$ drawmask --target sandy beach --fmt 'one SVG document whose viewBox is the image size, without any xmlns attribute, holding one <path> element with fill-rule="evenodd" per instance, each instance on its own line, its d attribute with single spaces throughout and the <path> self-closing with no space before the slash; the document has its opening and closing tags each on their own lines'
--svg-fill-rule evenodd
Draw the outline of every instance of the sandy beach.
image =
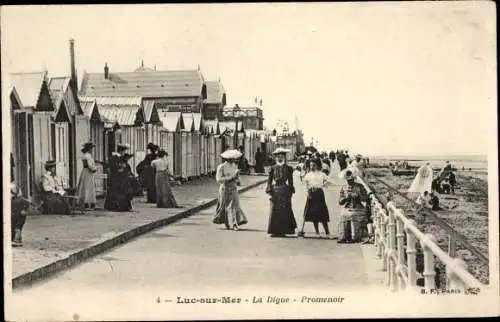
<svg viewBox="0 0 500 322">
<path fill-rule="evenodd" d="M 488 186 L 486 166 L 480 166 L 485 163 L 477 163 L 474 169 L 462 171 L 461 162 L 450 161 L 456 169 L 457 187 L 454 195 L 439 194 L 440 203 L 444 210 L 436 212 L 440 218 L 444 219 L 449 225 L 465 236 L 467 240 L 483 254 L 488 256 Z M 414 175 L 404 176 L 395 176 L 391 173 L 388 160 L 377 160 L 370 163 L 369 172 L 401 192 L 406 192 L 414 179 Z M 481 263 L 476 256 L 459 244 L 457 244 L 457 255 L 467 263 L 470 272 L 483 283 L 489 283 L 489 271 L 488 266 Z M 422 232 L 434 234 L 439 245 L 443 250 L 448 251 L 448 235 L 441 227 L 430 218 L 425 218 L 417 215 L 416 220 Z M 393 200 L 410 218 L 414 213 L 410 202 L 399 196 L 395 195 Z M 374 188 L 378 195 L 386 195 L 388 188 L 374 179 L 369 179 L 368 183 Z M 445 275 L 444 265 L 438 262 L 437 267 L 439 271 L 440 280 L 444 281 Z M 409 161 L 409 166 L 419 166 L 423 161 Z M 439 170 L 433 163 L 435 176 Z"/>
</svg>

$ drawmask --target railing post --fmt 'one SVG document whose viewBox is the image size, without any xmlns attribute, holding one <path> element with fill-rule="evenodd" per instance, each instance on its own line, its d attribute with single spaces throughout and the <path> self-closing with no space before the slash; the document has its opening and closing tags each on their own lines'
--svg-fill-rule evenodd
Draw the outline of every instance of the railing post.
<svg viewBox="0 0 500 322">
<path fill-rule="evenodd" d="M 394 256 L 396 253 L 396 226 L 394 208 L 388 205 L 389 213 L 389 238 L 388 242 L 389 246 L 388 248 L 389 274 L 388 278 L 389 280 L 389 284 L 391 291 L 397 291 L 397 283 L 396 264 Z"/>
<path fill-rule="evenodd" d="M 411 287 L 416 287 L 417 283 L 416 255 L 417 252 L 416 247 L 416 238 L 410 230 L 408 225 L 416 226 L 415 221 L 413 220 L 409 220 L 408 224 L 405 228 L 407 240 L 407 247 L 406 251 L 407 255 L 408 277 L 408 282 Z"/>
<path fill-rule="evenodd" d="M 456 275 L 455 270 L 456 268 L 460 268 L 466 270 L 467 272 L 467 264 L 463 260 L 459 258 L 455 258 L 451 264 L 446 266 L 447 280 L 447 284 L 448 288 L 453 289 L 460 289 L 465 290 L 466 284 Z"/>
<path fill-rule="evenodd" d="M 430 234 L 425 234 L 425 239 L 427 240 L 421 241 L 424 255 L 424 270 L 423 274 L 424 278 L 424 287 L 428 290 L 435 289 L 435 274 L 434 255 L 432 251 L 428 245 L 429 243 L 434 241 L 434 236 Z"/>
<path fill-rule="evenodd" d="M 396 224 L 397 232 L 396 230 L 397 246 L 397 260 L 398 260 L 397 264 L 399 279 L 399 286 L 401 290 L 404 290 L 406 285 L 405 284 L 405 280 L 402 269 L 405 265 L 405 261 L 404 238 L 405 238 L 404 231 L 404 224 L 401 219 L 396 217 Z"/>
<path fill-rule="evenodd" d="M 450 257 L 455 258 L 456 256 L 456 246 L 457 236 L 455 231 L 451 231 L 449 234 L 448 254 Z"/>
<path fill-rule="evenodd" d="M 388 247 L 387 240 L 387 232 L 386 227 L 387 225 L 386 218 L 379 214 L 380 218 L 380 234 L 381 238 L 380 245 L 380 251 L 383 257 L 382 258 L 382 271 L 387 271 L 388 267 L 387 256 L 387 251 Z M 383 211 L 384 210 L 380 209 L 379 211 L 382 215 Z"/>
</svg>

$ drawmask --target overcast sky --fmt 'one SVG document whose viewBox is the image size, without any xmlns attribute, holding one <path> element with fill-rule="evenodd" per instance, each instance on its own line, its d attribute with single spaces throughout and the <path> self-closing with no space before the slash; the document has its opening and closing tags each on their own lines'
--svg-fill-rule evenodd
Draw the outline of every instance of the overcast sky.
<svg viewBox="0 0 500 322">
<path fill-rule="evenodd" d="M 228 105 L 251 105 L 255 96 L 262 98 L 266 126 L 273 128 L 278 119 L 285 119 L 293 126 L 296 116 L 308 142 L 314 136 L 323 148 L 347 147 L 352 151 L 370 154 L 485 154 L 496 141 L 496 69 L 495 10 L 493 2 L 427 3 L 392 3 L 264 4 L 171 5 L 2 7 L 2 76 L 12 72 L 48 70 L 51 76 L 69 75 L 69 38 L 75 38 L 77 68 L 79 72 L 102 72 L 105 61 L 113 72 L 132 71 L 140 65 L 141 58 L 149 68 L 156 64 L 157 69 L 195 69 L 199 64 L 206 80 L 221 79 L 227 91 Z"/>
</svg>

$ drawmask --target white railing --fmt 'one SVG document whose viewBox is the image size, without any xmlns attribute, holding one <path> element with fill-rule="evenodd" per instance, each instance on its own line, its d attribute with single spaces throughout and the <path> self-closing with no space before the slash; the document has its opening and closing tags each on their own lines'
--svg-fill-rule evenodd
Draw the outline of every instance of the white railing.
<svg viewBox="0 0 500 322">
<path fill-rule="evenodd" d="M 393 291 L 411 290 L 410 291 L 432 290 L 436 289 L 435 258 L 439 259 L 445 266 L 447 278 L 446 285 L 440 285 L 440 289 L 459 289 L 464 292 L 471 290 L 477 290 L 485 286 L 468 272 L 466 263 L 461 259 L 452 257 L 438 246 L 433 235 L 421 232 L 414 221 L 407 218 L 401 209 L 397 208 L 394 202 L 388 202 L 386 208 L 381 204 L 376 195 L 363 180 L 359 180 L 369 194 L 375 237 L 376 256 L 381 260 L 382 270 L 386 272 L 386 285 Z M 417 286 L 417 242 L 422 247 L 423 253 L 424 268 L 422 273 L 424 281 L 424 288 Z"/>
</svg>

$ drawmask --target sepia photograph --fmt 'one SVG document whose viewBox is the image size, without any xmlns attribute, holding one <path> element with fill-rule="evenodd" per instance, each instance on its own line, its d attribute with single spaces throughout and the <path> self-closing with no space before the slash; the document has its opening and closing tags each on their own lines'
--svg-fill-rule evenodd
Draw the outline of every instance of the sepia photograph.
<svg viewBox="0 0 500 322">
<path fill-rule="evenodd" d="M 418 317 L 487 317 L 500 315 L 496 9 L 493 1 L 328 2 L 324 3 L 238 3 L 81 5 L 13 5 L 1 7 L 1 68 L 3 184 L 4 318 L 8 321 L 98 321 L 393 318 Z"/>
</svg>

